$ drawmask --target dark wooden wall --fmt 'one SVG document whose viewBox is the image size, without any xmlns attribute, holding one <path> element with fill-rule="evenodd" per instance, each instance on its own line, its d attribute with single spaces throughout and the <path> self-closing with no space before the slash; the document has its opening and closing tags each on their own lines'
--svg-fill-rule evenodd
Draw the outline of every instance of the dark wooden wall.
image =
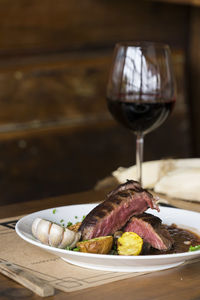
<svg viewBox="0 0 200 300">
<path fill-rule="evenodd" d="M 0 193 L 0 203 L 23 201 L 85 190 L 93 187 L 97 181 L 108 175 L 119 166 L 128 166 L 135 163 L 135 137 L 113 121 L 107 110 L 105 98 L 107 80 L 114 44 L 120 40 L 151 40 L 169 43 L 171 47 L 178 88 L 178 96 L 176 108 L 170 119 L 159 129 L 145 137 L 145 160 L 157 159 L 165 157 L 189 157 L 193 155 L 193 146 L 190 134 L 190 119 L 187 95 L 187 81 L 185 76 L 190 10 L 188 6 L 155 3 L 141 0 L 136 1 L 128 0 L 56 0 L 28 0 L 0 0 Z"/>
</svg>

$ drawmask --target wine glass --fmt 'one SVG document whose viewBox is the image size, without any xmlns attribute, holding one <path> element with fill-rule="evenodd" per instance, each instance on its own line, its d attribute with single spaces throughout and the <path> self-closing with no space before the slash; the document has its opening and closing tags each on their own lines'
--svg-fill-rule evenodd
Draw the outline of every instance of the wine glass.
<svg viewBox="0 0 200 300">
<path fill-rule="evenodd" d="M 109 110 L 115 119 L 124 126 L 133 132 L 136 136 L 136 157 L 137 179 L 142 186 L 143 141 L 146 134 L 160 126 L 168 117 L 174 106 L 176 98 L 176 92 L 175 83 L 171 59 L 170 49 L 168 45 L 151 42 L 127 42 L 115 44 L 114 55 L 107 87 L 107 102 Z"/>
</svg>

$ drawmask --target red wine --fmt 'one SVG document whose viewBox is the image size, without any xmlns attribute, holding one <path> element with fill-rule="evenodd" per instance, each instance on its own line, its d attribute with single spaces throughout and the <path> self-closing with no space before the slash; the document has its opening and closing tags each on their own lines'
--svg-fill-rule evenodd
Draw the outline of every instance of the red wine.
<svg viewBox="0 0 200 300">
<path fill-rule="evenodd" d="M 172 110 L 175 102 L 175 100 L 167 101 L 152 102 L 147 101 L 142 103 L 138 101 L 136 102 L 133 101 L 125 102 L 117 100 L 108 99 L 108 106 L 109 110 L 116 120 L 123 125 L 131 130 L 135 133 L 142 132 L 145 134 L 155 129 L 161 125 L 166 119 Z"/>
</svg>

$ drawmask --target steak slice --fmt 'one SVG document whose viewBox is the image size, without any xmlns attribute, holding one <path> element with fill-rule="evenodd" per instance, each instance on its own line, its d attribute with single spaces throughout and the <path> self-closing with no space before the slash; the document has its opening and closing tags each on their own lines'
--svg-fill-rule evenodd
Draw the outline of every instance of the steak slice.
<svg viewBox="0 0 200 300">
<path fill-rule="evenodd" d="M 137 233 L 144 241 L 144 242 L 148 242 L 152 247 L 161 250 L 170 250 L 173 244 L 173 240 L 168 231 L 162 224 L 162 223 L 161 219 L 151 214 L 147 213 L 143 213 L 143 214 L 137 216 L 133 216 L 128 222 L 124 229 L 124 231 Z"/>
<path fill-rule="evenodd" d="M 128 184 L 120 185 L 118 190 L 116 189 L 113 193 L 109 193 L 104 201 L 94 208 L 85 218 L 82 223 L 79 230 L 81 231 L 82 239 L 91 239 L 96 237 L 109 235 L 112 234 L 123 227 L 127 222 L 131 216 L 143 213 L 146 209 L 150 208 L 160 210 L 156 204 L 156 199 L 148 192 L 140 186 L 137 182 L 133 181 L 129 181 Z"/>
<path fill-rule="evenodd" d="M 116 194 L 125 190 L 132 189 L 135 191 L 136 191 L 140 192 L 142 189 L 140 183 L 136 181 L 131 180 L 127 180 L 127 182 L 122 184 L 118 185 L 115 189 L 108 193 L 106 197 L 108 198 Z"/>
</svg>

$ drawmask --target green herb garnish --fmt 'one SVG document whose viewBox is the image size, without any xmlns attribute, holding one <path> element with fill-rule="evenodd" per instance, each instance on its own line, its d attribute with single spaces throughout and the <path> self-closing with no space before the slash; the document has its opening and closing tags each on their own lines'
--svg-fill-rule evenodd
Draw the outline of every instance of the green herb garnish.
<svg viewBox="0 0 200 300">
<path fill-rule="evenodd" d="M 56 212 L 56 209 L 53 209 L 53 214 L 57 213 Z"/>
<path fill-rule="evenodd" d="M 200 245 L 195 245 L 197 246 L 190 246 L 189 248 L 189 252 L 194 251 L 200 250 Z"/>
<path fill-rule="evenodd" d="M 78 247 L 74 248 L 73 247 L 73 251 L 75 251 L 79 252 L 80 250 L 80 248 Z"/>
<path fill-rule="evenodd" d="M 71 226 L 72 224 L 73 226 L 73 223 L 69 221 L 67 224 L 67 227 Z"/>
<path fill-rule="evenodd" d="M 80 248 L 79 247 L 73 248 L 72 248 L 68 246 L 64 249 L 67 250 L 74 251 L 78 251 L 76 252 L 80 251 Z"/>
<path fill-rule="evenodd" d="M 60 223 L 63 223 L 65 221 L 62 219 L 61 218 Z"/>
<path fill-rule="evenodd" d="M 68 250 L 72 250 L 72 248 L 68 246 L 64 249 Z"/>
<path fill-rule="evenodd" d="M 78 219 L 78 216 L 75 216 L 75 219 Z"/>
</svg>

